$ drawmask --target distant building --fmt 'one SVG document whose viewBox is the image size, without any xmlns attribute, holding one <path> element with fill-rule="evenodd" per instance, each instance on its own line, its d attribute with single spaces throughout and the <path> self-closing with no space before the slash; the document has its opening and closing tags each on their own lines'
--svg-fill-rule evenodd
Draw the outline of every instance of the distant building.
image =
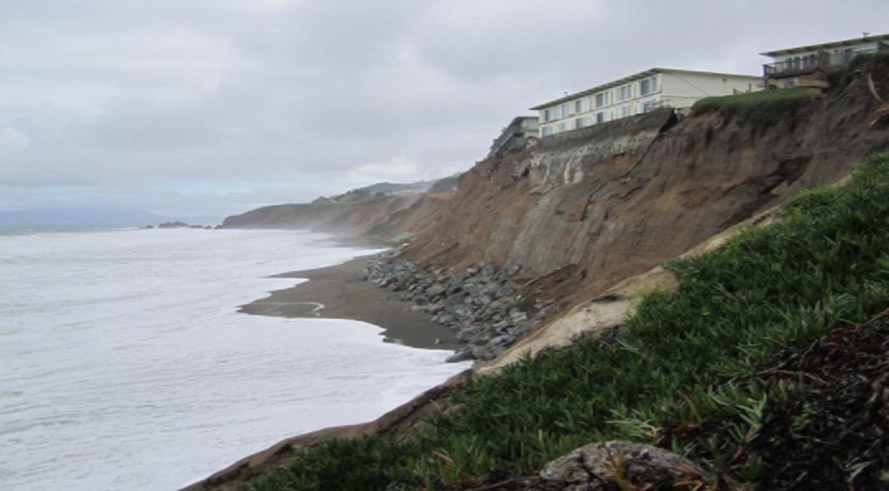
<svg viewBox="0 0 889 491">
<path fill-rule="evenodd" d="M 670 107 L 678 109 L 690 108 L 696 101 L 704 97 L 728 95 L 741 92 L 751 92 L 759 89 L 762 81 L 758 76 L 660 68 L 654 68 L 536 106 L 530 109 L 539 111 L 541 137 L 610 121 L 647 112 L 660 107 Z"/>
<path fill-rule="evenodd" d="M 538 137 L 539 126 L 537 117 L 533 116 L 518 116 L 506 127 L 502 131 L 499 137 L 493 141 L 488 157 L 500 157 L 512 150 L 520 150 L 525 148 L 536 141 Z"/>
<path fill-rule="evenodd" d="M 763 65 L 763 74 L 767 87 L 774 87 L 783 88 L 801 85 L 807 85 L 807 80 L 820 78 L 826 71 L 847 65 L 857 55 L 863 53 L 882 52 L 889 51 L 889 33 L 839 41 L 783 49 L 762 53 L 762 55 L 772 58 L 773 62 Z"/>
</svg>

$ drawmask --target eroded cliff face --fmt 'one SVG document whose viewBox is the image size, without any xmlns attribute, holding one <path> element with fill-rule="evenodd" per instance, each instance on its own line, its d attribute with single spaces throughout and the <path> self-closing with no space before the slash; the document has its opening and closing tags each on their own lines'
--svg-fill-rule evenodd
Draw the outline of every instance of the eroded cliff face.
<svg viewBox="0 0 889 491">
<path fill-rule="evenodd" d="M 622 279 L 634 276 L 686 251 L 723 230 L 807 188 L 830 183 L 842 177 L 869 154 L 889 144 L 889 127 L 870 124 L 882 103 L 873 96 L 866 79 L 870 73 L 877 92 L 889 96 L 889 68 L 885 60 L 874 60 L 837 86 L 767 126 L 741 124 L 716 113 L 692 117 L 675 124 L 668 112 L 656 112 L 551 138 L 521 154 L 480 162 L 462 178 L 457 194 L 443 211 L 436 227 L 405 251 L 408 258 L 430 261 L 438 267 L 460 268 L 483 259 L 507 267 L 519 265 L 526 276 L 545 276 L 558 272 L 577 299 L 599 293 Z M 565 288 L 552 288 L 554 294 L 562 295 Z"/>
<path fill-rule="evenodd" d="M 419 234 L 430 228 L 438 214 L 450 197 L 448 193 L 422 193 L 418 194 L 372 197 L 360 200 L 345 202 L 336 202 L 325 199 L 303 204 L 287 204 L 264 207 L 226 218 L 222 228 L 265 228 L 309 230 L 332 233 L 342 237 L 362 237 L 385 241 L 404 233 Z"/>
</svg>

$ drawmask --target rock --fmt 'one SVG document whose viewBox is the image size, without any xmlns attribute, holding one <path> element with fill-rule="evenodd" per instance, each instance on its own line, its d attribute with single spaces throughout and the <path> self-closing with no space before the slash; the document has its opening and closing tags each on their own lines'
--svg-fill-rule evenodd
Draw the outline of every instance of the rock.
<svg viewBox="0 0 889 491">
<path fill-rule="evenodd" d="M 463 344 L 467 343 L 475 337 L 482 329 L 482 327 L 477 325 L 471 325 L 459 331 L 457 338 L 458 342 Z"/>
<path fill-rule="evenodd" d="M 447 325 L 452 324 L 456 321 L 455 317 L 449 314 L 442 312 L 432 318 L 432 321 L 442 325 Z"/>
<path fill-rule="evenodd" d="M 519 310 L 515 309 L 510 312 L 510 316 L 509 318 L 511 322 L 515 323 L 519 323 L 524 321 L 528 319 L 527 313 Z"/>
<path fill-rule="evenodd" d="M 453 363 L 470 360 L 474 358 L 472 350 L 469 346 L 458 351 L 452 355 L 446 358 L 445 362 L 449 363 Z"/>
<path fill-rule="evenodd" d="M 512 296 L 515 292 L 515 289 L 508 285 L 507 285 L 498 289 L 494 294 L 495 298 L 499 299 Z"/>
<path fill-rule="evenodd" d="M 434 284 L 427 289 L 426 292 L 427 295 L 432 298 L 436 297 L 445 293 L 447 289 L 447 287 L 441 284 Z"/>
<path fill-rule="evenodd" d="M 491 352 L 487 346 L 471 346 L 471 353 L 474 358 L 479 360 L 486 361 L 494 358 L 494 354 Z"/>
<path fill-rule="evenodd" d="M 500 348 L 505 348 L 510 346 L 516 341 L 516 337 L 512 335 L 508 334 L 503 334 L 492 339 L 489 343 L 494 346 Z"/>
<path fill-rule="evenodd" d="M 716 483 L 716 478 L 703 470 L 692 462 L 676 454 L 649 445 L 619 441 L 612 441 L 587 445 L 549 463 L 539 475 L 544 481 L 561 484 L 561 489 L 574 491 L 624 489 L 671 489 L 676 482 L 699 483 L 701 489 L 708 488 Z"/>
</svg>

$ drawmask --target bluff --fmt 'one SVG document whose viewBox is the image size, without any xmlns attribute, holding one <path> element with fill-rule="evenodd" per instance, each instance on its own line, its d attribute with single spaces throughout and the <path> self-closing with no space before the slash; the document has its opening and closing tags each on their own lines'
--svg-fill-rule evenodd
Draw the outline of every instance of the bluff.
<svg viewBox="0 0 889 491">
<path fill-rule="evenodd" d="M 725 229 L 803 190 L 838 180 L 871 153 L 887 146 L 889 129 L 870 125 L 874 114 L 883 104 L 872 92 L 865 74 L 870 74 L 877 94 L 889 95 L 887 60 L 878 58 L 851 68 L 858 76 L 847 75 L 824 94 L 792 101 L 762 102 L 757 114 L 747 119 L 715 110 L 677 121 L 668 109 L 550 137 L 525 152 L 479 162 L 462 179 L 454 198 L 445 205 L 435 227 L 409 247 L 404 256 L 433 264 L 438 268 L 461 268 L 478 261 L 490 261 L 505 268 L 517 266 L 530 276 L 557 275 L 568 279 L 575 298 L 592 296 L 623 279 L 641 273 L 684 252 Z"/>
<path fill-rule="evenodd" d="M 417 235 L 432 226 L 433 219 L 453 193 L 458 182 L 457 175 L 439 180 L 404 184 L 382 183 L 352 190 L 337 196 L 319 198 L 310 203 L 273 205 L 259 208 L 225 218 L 221 228 L 268 228 L 312 230 L 332 233 L 345 237 L 363 237 L 380 240 L 387 240 L 403 234 Z"/>
<path fill-rule="evenodd" d="M 841 373 L 840 366 L 887 367 L 881 357 L 889 336 L 862 329 L 865 321 L 886 308 L 889 289 L 885 255 L 889 154 L 876 157 L 849 185 L 806 195 L 782 213 L 774 208 L 805 189 L 843 182 L 866 156 L 889 146 L 886 98 L 889 93 L 889 57 L 872 57 L 853 64 L 824 94 L 739 96 L 704 105 L 682 120 L 664 110 L 547 139 L 529 150 L 479 162 L 461 180 L 454 197 L 443 204 L 432 227 L 402 250 L 400 257 L 439 277 L 459 278 L 480 263 L 519 273 L 540 297 L 557 301 L 566 308 L 491 362 L 479 365 L 369 424 L 329 429 L 286 440 L 194 485 L 192 489 L 240 489 L 248 482 L 262 489 L 330 489 L 361 485 L 368 489 L 427 488 L 452 489 L 566 489 L 581 483 L 571 468 L 566 485 L 539 482 L 553 477 L 551 460 L 585 444 L 587 451 L 553 463 L 585 462 L 593 449 L 630 447 L 609 438 L 685 450 L 704 470 L 682 462 L 684 484 L 705 486 L 710 472 L 735 484 L 785 479 L 782 458 L 795 465 L 791 477 L 830 470 L 838 483 L 850 482 L 860 475 L 877 481 L 889 461 L 883 432 L 860 432 L 877 463 L 863 472 L 855 466 L 863 445 L 844 443 L 844 454 L 801 446 L 789 440 L 801 431 L 818 438 L 852 432 L 821 429 L 823 421 L 842 428 L 846 415 L 822 411 L 821 400 L 850 402 L 855 417 L 869 425 L 876 407 L 859 401 L 884 400 L 885 371 Z M 606 451 L 606 477 L 597 481 L 644 487 L 646 482 L 629 482 L 620 463 L 636 449 L 616 455 Z M 824 388 L 788 396 L 786 383 L 820 379 Z M 785 458 L 787 448 L 819 452 L 822 464 L 806 464 L 808 458 Z M 834 395 L 855 380 L 861 391 L 838 400 Z M 659 265 L 680 255 L 686 258 L 666 269 Z M 661 288 L 641 298 L 638 293 L 657 285 Z M 566 347 L 528 358 L 550 346 Z M 589 481 L 591 464 L 578 471 Z M 833 360 L 839 351 L 850 363 Z M 643 447 L 640 456 L 659 453 Z"/>
</svg>

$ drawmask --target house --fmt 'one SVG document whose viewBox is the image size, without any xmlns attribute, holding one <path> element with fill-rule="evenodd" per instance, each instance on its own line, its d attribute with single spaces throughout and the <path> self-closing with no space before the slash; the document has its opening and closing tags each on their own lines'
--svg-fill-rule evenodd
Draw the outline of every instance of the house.
<svg viewBox="0 0 889 491">
<path fill-rule="evenodd" d="M 759 90 L 762 79 L 757 76 L 661 68 L 654 68 L 647 70 L 530 108 L 539 112 L 541 138 L 555 134 L 647 112 L 660 107 L 669 107 L 677 109 L 688 109 L 700 98 Z"/>
<path fill-rule="evenodd" d="M 785 88 L 802 85 L 810 85 L 809 81 L 821 79 L 827 71 L 847 65 L 857 54 L 889 51 L 889 34 L 881 34 L 840 41 L 783 49 L 761 53 L 764 56 L 771 57 L 773 61 L 763 66 L 763 76 L 767 87 Z"/>
<path fill-rule="evenodd" d="M 538 118 L 535 116 L 518 116 L 512 120 L 508 126 L 503 129 L 499 137 L 493 141 L 488 157 L 501 157 L 506 153 L 513 150 L 521 150 L 537 141 L 539 129 Z"/>
</svg>

